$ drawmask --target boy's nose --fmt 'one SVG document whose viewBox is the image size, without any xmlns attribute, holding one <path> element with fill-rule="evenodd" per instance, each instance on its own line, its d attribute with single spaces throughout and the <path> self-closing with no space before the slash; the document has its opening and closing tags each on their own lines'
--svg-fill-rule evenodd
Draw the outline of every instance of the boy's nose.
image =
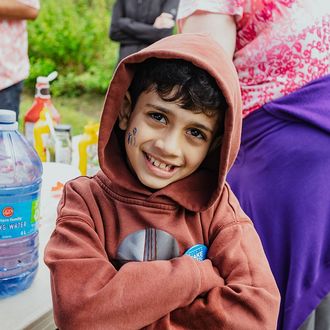
<svg viewBox="0 0 330 330">
<path fill-rule="evenodd" d="M 181 151 L 180 140 L 176 133 L 169 133 L 157 139 L 155 143 L 155 147 L 159 149 L 164 155 L 169 156 L 179 156 L 181 155 Z"/>
</svg>

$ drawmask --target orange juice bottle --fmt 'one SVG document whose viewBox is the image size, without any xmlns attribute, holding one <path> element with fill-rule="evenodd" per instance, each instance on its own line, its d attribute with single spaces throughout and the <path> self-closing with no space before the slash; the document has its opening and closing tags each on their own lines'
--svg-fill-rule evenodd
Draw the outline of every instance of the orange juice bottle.
<svg viewBox="0 0 330 330">
<path fill-rule="evenodd" d="M 46 77 L 42 76 L 37 77 L 35 95 L 33 104 L 30 108 L 26 113 L 24 117 L 24 133 L 28 141 L 34 146 L 33 135 L 33 131 L 35 123 L 39 120 L 40 113 L 45 107 L 49 112 L 54 122 L 58 124 L 60 121 L 60 115 L 55 107 L 52 102 L 50 92 L 50 85 L 49 83 L 57 77 L 58 73 L 54 71 Z"/>
<path fill-rule="evenodd" d="M 79 169 L 82 175 L 92 176 L 99 170 L 98 153 L 97 142 L 98 144 L 98 138 L 99 124 L 89 124 L 84 127 L 84 133 L 78 145 L 79 157 Z"/>
</svg>

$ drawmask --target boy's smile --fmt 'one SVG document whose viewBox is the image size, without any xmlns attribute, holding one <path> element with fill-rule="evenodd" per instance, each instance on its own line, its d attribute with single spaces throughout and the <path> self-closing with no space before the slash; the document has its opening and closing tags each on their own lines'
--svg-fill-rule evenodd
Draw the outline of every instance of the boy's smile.
<svg viewBox="0 0 330 330">
<path fill-rule="evenodd" d="M 153 189 L 160 189 L 193 173 L 199 166 L 206 156 L 213 139 L 218 126 L 218 120 L 219 114 L 215 112 L 211 115 L 181 108 L 177 103 L 163 101 L 155 91 L 150 91 L 141 93 L 132 112 L 129 104 L 123 111 L 127 114 L 120 116 L 119 120 L 121 128 L 126 130 L 125 137 L 125 147 L 129 165 L 143 184 Z"/>
</svg>

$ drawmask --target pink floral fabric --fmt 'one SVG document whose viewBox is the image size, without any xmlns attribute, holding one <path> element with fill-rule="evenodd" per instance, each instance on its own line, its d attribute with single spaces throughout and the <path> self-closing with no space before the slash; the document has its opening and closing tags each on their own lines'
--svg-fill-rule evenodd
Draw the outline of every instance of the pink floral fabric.
<svg viewBox="0 0 330 330">
<path fill-rule="evenodd" d="M 197 14 L 201 12 L 209 12 L 233 15 L 237 26 L 237 33 L 236 48 L 233 60 L 238 72 L 241 86 L 243 102 L 243 115 L 246 116 L 264 104 L 281 96 L 288 94 L 307 83 L 322 76 L 330 73 L 330 1 L 325 0 L 210 0 L 181 0 L 178 13 L 179 30 L 184 23 L 184 19 L 193 14 Z"/>
<path fill-rule="evenodd" d="M 26 25 L 26 20 L 0 19 L 0 90 L 10 86 L 24 79 L 28 76 L 29 70 L 28 47 L 28 43 Z M 39 8 L 39 0 L 18 0 L 27 5 L 35 8 Z"/>
</svg>

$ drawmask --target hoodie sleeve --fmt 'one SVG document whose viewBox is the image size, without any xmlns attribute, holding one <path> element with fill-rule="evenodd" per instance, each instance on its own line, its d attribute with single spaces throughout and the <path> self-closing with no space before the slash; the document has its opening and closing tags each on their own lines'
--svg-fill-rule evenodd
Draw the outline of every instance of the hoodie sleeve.
<svg viewBox="0 0 330 330">
<path fill-rule="evenodd" d="M 229 217 L 225 224 L 220 226 L 215 224 L 215 234 L 209 247 L 208 258 L 217 269 L 223 280 L 223 284 L 198 297 L 190 304 L 183 308 L 179 308 L 159 321 L 152 329 L 167 328 L 212 329 L 233 329 L 237 330 L 258 329 L 272 330 L 276 329 L 277 319 L 279 310 L 280 296 L 259 238 L 251 222 L 239 209 L 239 218 L 222 209 L 215 213 L 215 222 L 224 214 Z M 226 198 L 233 200 L 234 208 L 239 208 L 234 196 L 230 193 Z"/>
<path fill-rule="evenodd" d="M 197 296 L 219 285 L 220 278 L 214 270 L 211 261 L 197 262 L 188 256 L 181 257 L 167 261 L 133 262 L 127 263 L 118 270 L 110 262 L 103 244 L 88 215 L 88 207 L 76 192 L 70 191 L 70 202 L 67 206 L 65 202 L 68 186 L 59 207 L 59 215 L 55 229 L 46 247 L 45 254 L 45 262 L 50 270 L 54 315 L 57 326 L 61 329 L 139 329 L 156 321 L 172 311 L 192 303 Z"/>
</svg>

